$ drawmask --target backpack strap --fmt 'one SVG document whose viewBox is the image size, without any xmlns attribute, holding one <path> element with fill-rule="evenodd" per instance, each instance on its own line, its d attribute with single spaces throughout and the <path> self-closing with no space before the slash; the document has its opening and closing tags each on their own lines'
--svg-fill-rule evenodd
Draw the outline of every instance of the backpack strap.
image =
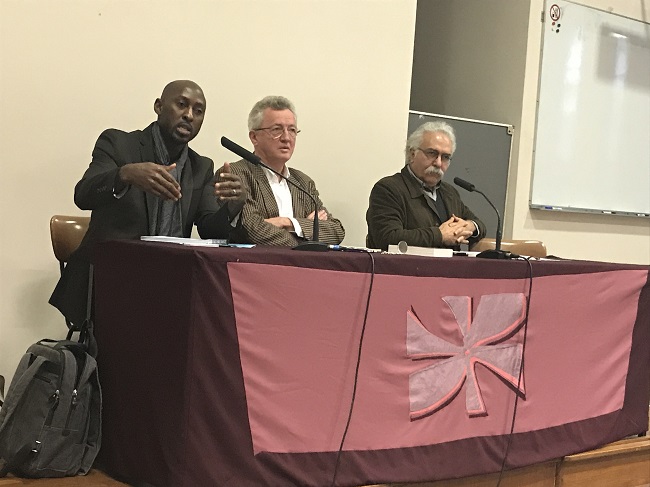
<svg viewBox="0 0 650 487">
<path fill-rule="evenodd" d="M 86 447 L 80 466 L 78 474 L 85 474 L 89 472 L 98 453 L 101 444 L 102 434 L 102 423 L 101 418 L 102 396 L 101 387 L 99 381 L 98 371 L 94 358 L 89 357 L 86 369 L 89 373 L 85 372 L 81 380 L 86 380 L 93 385 L 94 391 L 91 397 L 91 401 L 89 406 L 87 430 Z"/>
<path fill-rule="evenodd" d="M 8 397 L 14 397 L 18 398 L 22 397 L 33 378 L 40 369 L 43 364 L 47 361 L 45 357 L 39 356 L 29 365 L 30 355 L 24 353 L 18 368 L 26 371 L 16 380 L 12 380 L 9 389 L 7 393 Z M 0 458 L 0 478 L 5 476 L 17 466 L 23 464 L 30 454 L 37 451 L 38 446 L 36 441 L 23 445 L 12 458 Z M 2 414 L 0 418 L 0 432 L 1 434 L 5 426 L 9 424 L 9 420 L 16 410 L 19 401 L 6 403 L 2 409 Z"/>
<path fill-rule="evenodd" d="M 97 358 L 97 344 L 93 332 L 94 324 L 92 320 L 92 300 L 94 285 L 94 265 L 90 263 L 89 268 L 88 289 L 87 298 L 86 317 L 84 321 L 78 328 L 74 327 L 70 328 L 67 334 L 66 340 L 72 340 L 73 333 L 77 331 L 79 332 L 78 342 L 87 345 L 87 353 L 93 357 Z"/>
<path fill-rule="evenodd" d="M 7 395 L 9 397 L 13 397 L 18 398 L 22 397 L 33 378 L 40 369 L 42 365 L 46 362 L 46 358 L 38 355 L 30 365 L 29 362 L 31 358 L 29 354 L 24 354 L 18 366 L 18 370 L 25 370 L 25 372 L 11 382 Z M 19 401 L 9 401 L 3 407 L 0 416 L 0 434 L 4 428 L 8 424 L 8 420 L 13 414 Z"/>
</svg>

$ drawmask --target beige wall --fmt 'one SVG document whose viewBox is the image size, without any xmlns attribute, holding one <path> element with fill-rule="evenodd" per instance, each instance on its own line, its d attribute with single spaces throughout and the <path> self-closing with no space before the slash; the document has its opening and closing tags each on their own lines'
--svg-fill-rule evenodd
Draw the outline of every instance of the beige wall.
<svg viewBox="0 0 650 487">
<path fill-rule="evenodd" d="M 407 123 L 416 0 L 223 0 L 179 2 L 164 0 L 61 0 L 56 2 L 0 0 L 0 169 L 0 216 L 4 224 L 0 237 L 0 374 L 10 377 L 23 350 L 38 338 L 63 336 L 63 318 L 46 302 L 59 274 L 49 241 L 48 224 L 51 214 L 81 214 L 72 201 L 72 188 L 87 165 L 94 142 L 103 128 L 115 127 L 127 130 L 142 128 L 153 119 L 152 102 L 168 80 L 188 77 L 202 84 L 209 102 L 206 123 L 192 146 L 219 163 L 234 158 L 217 144 L 221 134 L 247 145 L 246 116 L 253 102 L 271 93 L 286 95 L 297 104 L 301 133 L 293 163 L 314 177 L 329 209 L 344 221 L 347 245 L 363 245 L 366 230 L 364 216 L 371 184 L 400 167 Z M 542 0 L 420 0 L 432 19 L 418 18 L 418 38 L 436 48 L 424 53 L 416 50 L 411 108 L 516 125 L 506 213 L 506 237 L 544 239 L 552 253 L 563 257 L 650 264 L 650 222 L 631 218 L 531 212 L 528 208 L 541 32 Z M 649 6 L 637 0 L 583 0 L 587 4 L 639 19 L 650 19 Z"/>
<path fill-rule="evenodd" d="M 544 5 L 543 0 L 453 0 L 425 0 L 418 3 L 411 103 L 411 109 L 515 125 L 506 208 L 504 237 L 538 239 L 546 243 L 550 253 L 563 257 L 618 262 L 650 264 L 650 220 L 629 217 L 573 213 L 551 213 L 538 210 L 531 211 L 528 206 L 531 178 L 542 29 L 540 18 Z M 647 22 L 650 17 L 650 3 L 633 0 L 581 0 L 582 4 Z"/>
<path fill-rule="evenodd" d="M 366 231 L 364 216 L 371 184 L 400 166 L 407 125 L 416 0 L 221 0 L 181 2 L 162 0 L 62 0 L 56 1 L 0 0 L 0 142 L 1 151 L 0 208 L 3 227 L 0 239 L 0 373 L 10 378 L 25 347 L 39 338 L 64 336 L 64 318 L 46 302 L 58 278 L 58 267 L 51 250 L 48 223 L 52 214 L 81 214 L 72 201 L 73 187 L 89 163 L 92 147 L 101 130 L 110 127 L 132 130 L 144 127 L 154 119 L 153 102 L 166 82 L 180 78 L 192 78 L 203 87 L 209 104 L 203 129 L 191 146 L 219 164 L 235 158 L 218 144 L 222 134 L 248 147 L 246 117 L 254 102 L 268 94 L 284 94 L 296 103 L 301 132 L 292 163 L 316 179 L 323 200 L 347 229 L 346 244 L 363 245 Z"/>
</svg>

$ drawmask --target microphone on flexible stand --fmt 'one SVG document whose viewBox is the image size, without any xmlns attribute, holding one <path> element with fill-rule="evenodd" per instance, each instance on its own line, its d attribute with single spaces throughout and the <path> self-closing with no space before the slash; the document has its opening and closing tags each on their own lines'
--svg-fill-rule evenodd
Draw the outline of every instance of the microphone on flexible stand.
<svg viewBox="0 0 650 487">
<path fill-rule="evenodd" d="M 222 135 L 221 140 L 221 145 L 225 148 L 236 154 L 252 164 L 266 168 L 289 183 L 308 196 L 314 204 L 313 234 L 312 241 L 305 241 L 292 248 L 295 250 L 325 251 L 329 250 L 329 246 L 325 243 L 319 242 L 319 221 L 318 214 L 319 208 L 316 199 L 306 190 L 280 173 L 276 171 L 267 165 L 255 154 L 249 151 Z"/>
<path fill-rule="evenodd" d="M 502 226 L 501 217 L 497 209 L 486 195 L 480 190 L 476 189 L 474 185 L 458 177 L 454 177 L 454 182 L 456 185 L 470 192 L 479 192 L 493 208 L 497 215 L 497 224 L 495 249 L 491 249 L 483 251 L 477 254 L 477 257 L 495 259 L 510 259 L 520 257 L 510 252 L 501 250 L 502 230 Z"/>
</svg>

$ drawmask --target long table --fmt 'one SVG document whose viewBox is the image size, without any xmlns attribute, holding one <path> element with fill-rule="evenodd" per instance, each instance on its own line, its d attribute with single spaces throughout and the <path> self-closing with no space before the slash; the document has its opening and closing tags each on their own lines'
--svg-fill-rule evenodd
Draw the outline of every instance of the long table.
<svg viewBox="0 0 650 487">
<path fill-rule="evenodd" d="M 649 267 L 580 261 L 493 261 L 466 257 L 438 258 L 353 252 L 299 252 L 281 248 L 216 248 L 133 241 L 112 241 L 99 244 L 95 257 L 95 318 L 100 376 L 104 396 L 101 465 L 114 477 L 161 486 L 343 486 L 447 479 L 500 471 L 507 451 L 506 468 L 520 467 L 588 450 L 647 430 L 650 395 L 650 294 Z"/>
</svg>

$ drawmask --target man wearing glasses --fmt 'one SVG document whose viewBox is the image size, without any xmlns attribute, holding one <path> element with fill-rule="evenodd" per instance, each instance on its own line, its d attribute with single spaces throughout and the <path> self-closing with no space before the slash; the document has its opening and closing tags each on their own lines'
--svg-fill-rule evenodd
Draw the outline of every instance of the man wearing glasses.
<svg viewBox="0 0 650 487">
<path fill-rule="evenodd" d="M 485 226 L 462 201 L 458 192 L 452 185 L 441 180 L 449 166 L 456 147 L 456 140 L 453 128 L 447 122 L 436 121 L 423 124 L 408 137 L 405 151 L 406 165 L 399 173 L 383 178 L 375 184 L 371 192 L 366 217 L 368 228 L 368 247 L 385 249 L 404 240 L 408 245 L 424 247 L 445 247 L 458 249 L 461 244 L 473 243 L 485 235 Z"/>
<path fill-rule="evenodd" d="M 314 197 L 318 205 L 318 211 L 315 211 L 313 201 L 305 194 L 269 170 L 242 160 L 229 164 L 233 174 L 239 175 L 249 188 L 249 194 L 241 214 L 243 234 L 240 241 L 262 245 L 283 246 L 295 246 L 306 240 L 312 240 L 313 218 L 319 218 L 319 241 L 328 244 L 340 244 L 346 234 L 340 221 L 332 216 L 323 205 L 313 180 L 304 173 L 294 168 L 289 169 L 287 165 L 294 151 L 298 131 L 295 107 L 287 98 L 280 96 L 267 96 L 255 104 L 248 117 L 249 137 L 254 147 L 254 152 L 267 165 L 297 184 Z"/>
</svg>

